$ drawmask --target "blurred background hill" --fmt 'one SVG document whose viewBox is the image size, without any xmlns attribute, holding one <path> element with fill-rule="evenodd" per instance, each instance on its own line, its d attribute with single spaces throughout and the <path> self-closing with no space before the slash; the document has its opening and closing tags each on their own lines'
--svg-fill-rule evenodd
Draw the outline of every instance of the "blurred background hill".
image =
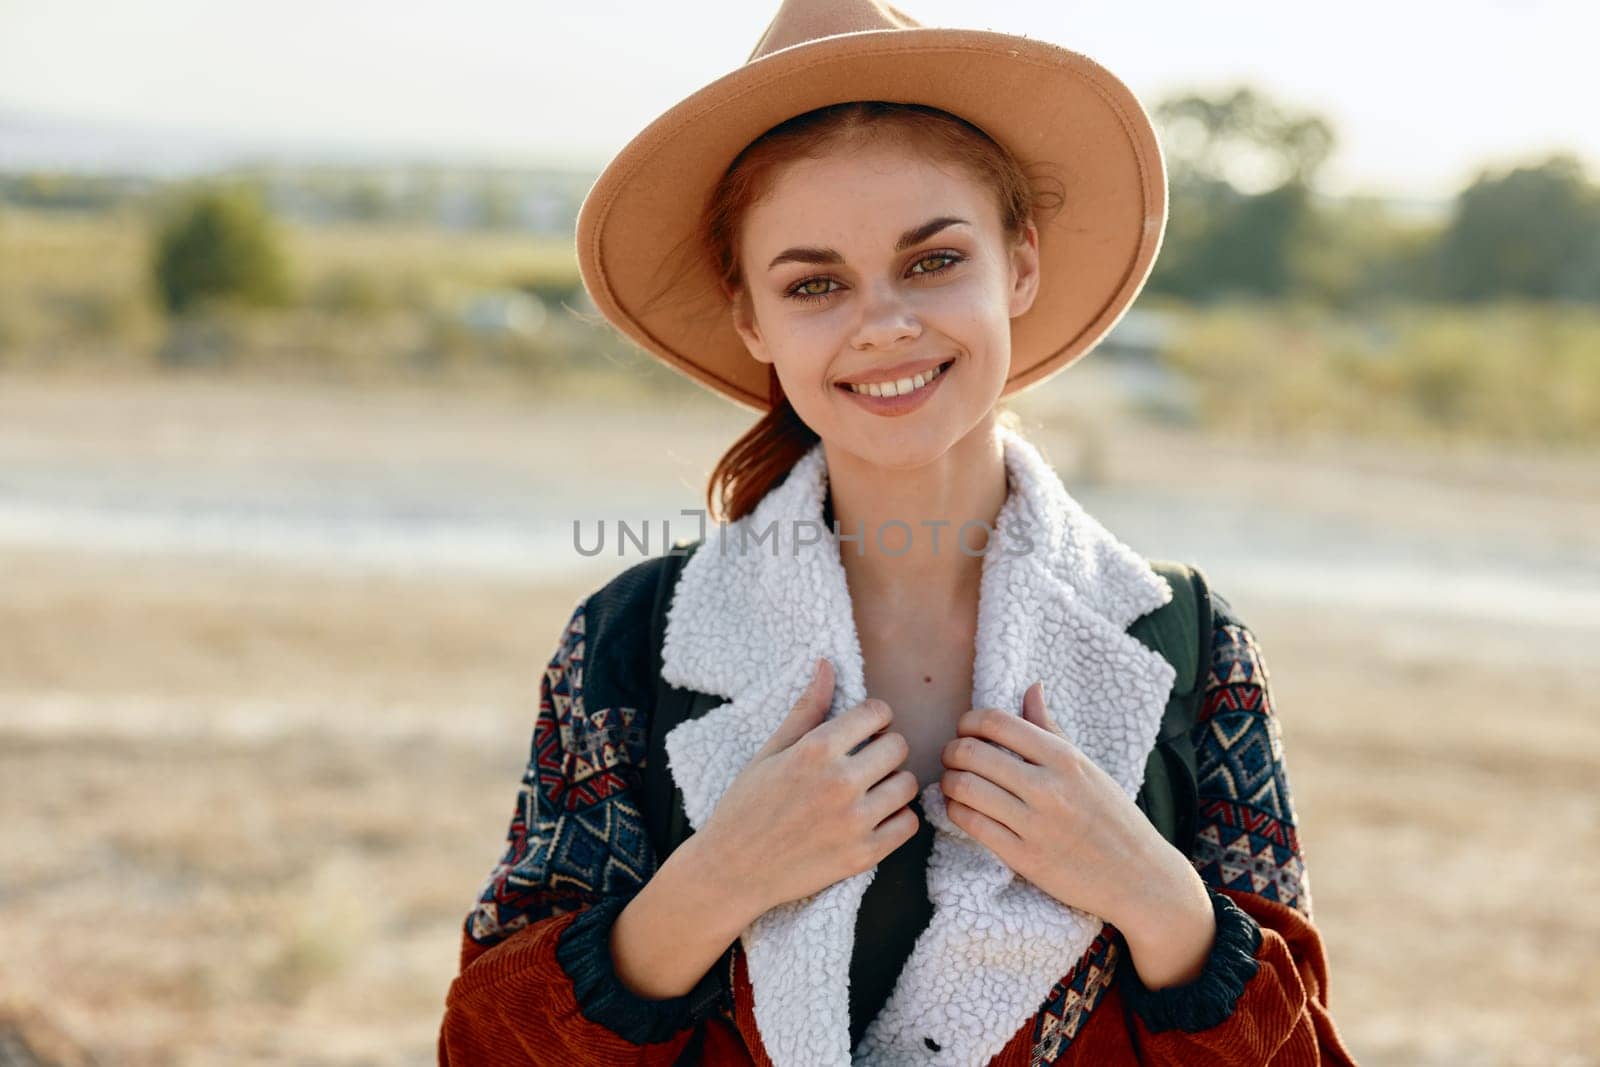
<svg viewBox="0 0 1600 1067">
<path fill-rule="evenodd" d="M 695 391 L 572 313 L 592 311 L 577 276 L 570 233 L 593 170 L 391 163 L 240 163 L 187 173 L 22 167 L 28 158 L 88 161 L 109 135 L 99 126 L 64 135 L 42 121 L 9 114 L 0 125 L 0 368 L 31 371 L 160 370 L 189 365 L 360 379 L 496 374 L 549 384 L 581 377 L 607 388 Z M 1595 440 L 1600 418 L 1600 188 L 1574 153 L 1557 153 L 1479 172 L 1447 202 L 1318 193 L 1317 174 L 1337 148 L 1338 132 L 1325 117 L 1286 109 L 1254 89 L 1239 87 L 1215 95 L 1181 94 L 1154 102 L 1171 171 L 1171 221 L 1153 277 L 1106 353 L 1133 348 L 1150 376 L 1195 393 L 1193 417 L 1234 428 L 1571 443 Z M 220 279 L 207 299 L 190 301 L 163 280 L 156 260 L 182 219 L 223 201 L 252 219 L 227 248 L 189 248 L 198 273 Z M 228 149 L 145 132 L 116 158 L 125 159 L 226 159 Z M 233 256 L 273 258 L 274 298 L 228 271 Z"/>
</svg>

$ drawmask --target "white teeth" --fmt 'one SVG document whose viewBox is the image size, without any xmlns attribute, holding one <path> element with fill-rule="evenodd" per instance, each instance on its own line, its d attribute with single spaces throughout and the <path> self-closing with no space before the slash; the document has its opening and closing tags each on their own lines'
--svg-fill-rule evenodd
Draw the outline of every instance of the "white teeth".
<svg viewBox="0 0 1600 1067">
<path fill-rule="evenodd" d="M 850 384 L 850 388 L 856 392 L 874 396 L 892 397 L 907 394 L 926 385 L 942 372 L 942 367 L 936 367 L 931 370 L 906 378 L 880 384 Z"/>
</svg>

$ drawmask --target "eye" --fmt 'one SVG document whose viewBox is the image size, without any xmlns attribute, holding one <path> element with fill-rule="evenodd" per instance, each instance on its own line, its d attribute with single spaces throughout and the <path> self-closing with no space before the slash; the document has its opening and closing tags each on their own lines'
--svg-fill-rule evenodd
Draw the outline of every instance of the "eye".
<svg viewBox="0 0 1600 1067">
<path fill-rule="evenodd" d="M 920 267 L 926 264 L 944 261 L 944 265 L 931 269 L 916 272 L 924 276 L 942 273 L 961 261 L 963 257 L 947 252 L 939 252 L 920 258 L 914 266 Z"/>
<path fill-rule="evenodd" d="M 832 284 L 833 280 L 829 278 L 819 276 L 802 280 L 791 287 L 786 292 L 786 296 L 803 301 L 816 301 L 825 300 L 835 290 L 825 289 L 820 292 L 810 288 L 814 286 Z"/>
</svg>

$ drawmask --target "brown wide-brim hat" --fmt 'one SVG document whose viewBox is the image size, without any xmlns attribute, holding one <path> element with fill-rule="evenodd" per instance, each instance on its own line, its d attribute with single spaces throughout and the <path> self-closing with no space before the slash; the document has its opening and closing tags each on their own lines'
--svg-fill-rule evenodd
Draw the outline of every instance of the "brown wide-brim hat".
<svg viewBox="0 0 1600 1067">
<path fill-rule="evenodd" d="M 1157 134 L 1141 103 L 1121 81 L 1090 58 L 1050 43 L 991 31 L 924 27 L 879 0 L 785 0 L 745 64 L 675 104 L 634 137 L 603 170 L 580 207 L 575 234 L 582 281 L 599 311 L 624 334 L 671 366 L 729 398 L 762 413 L 770 409 L 768 365 L 753 359 L 737 334 L 713 265 L 697 231 L 709 195 L 737 155 L 756 137 L 789 118 L 823 106 L 858 100 L 916 103 L 945 110 L 973 123 L 1010 152 L 1030 175 L 1041 166 L 1065 200 L 1054 216 L 1039 219 L 1040 287 L 1031 309 L 1012 320 L 1012 362 L 1002 397 L 1045 380 L 1085 354 L 1112 328 L 1143 287 L 1162 242 L 1167 213 L 1166 174 Z"/>
</svg>

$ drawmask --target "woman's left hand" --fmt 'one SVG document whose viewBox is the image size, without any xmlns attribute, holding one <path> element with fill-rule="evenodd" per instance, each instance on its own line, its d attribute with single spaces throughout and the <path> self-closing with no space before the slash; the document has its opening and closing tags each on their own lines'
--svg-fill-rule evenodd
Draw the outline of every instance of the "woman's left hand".
<svg viewBox="0 0 1600 1067">
<path fill-rule="evenodd" d="M 959 719 L 956 737 L 940 753 L 946 769 L 940 781 L 951 822 L 992 851 L 1014 871 L 1062 903 L 1101 917 L 1126 931 L 1163 912 L 1172 901 L 1192 899 L 1196 872 L 1185 857 L 1167 842 L 1124 790 L 1057 728 L 1046 712 L 1041 683 L 1036 683 L 1025 693 L 1021 718 L 994 708 L 971 709 Z"/>
</svg>

